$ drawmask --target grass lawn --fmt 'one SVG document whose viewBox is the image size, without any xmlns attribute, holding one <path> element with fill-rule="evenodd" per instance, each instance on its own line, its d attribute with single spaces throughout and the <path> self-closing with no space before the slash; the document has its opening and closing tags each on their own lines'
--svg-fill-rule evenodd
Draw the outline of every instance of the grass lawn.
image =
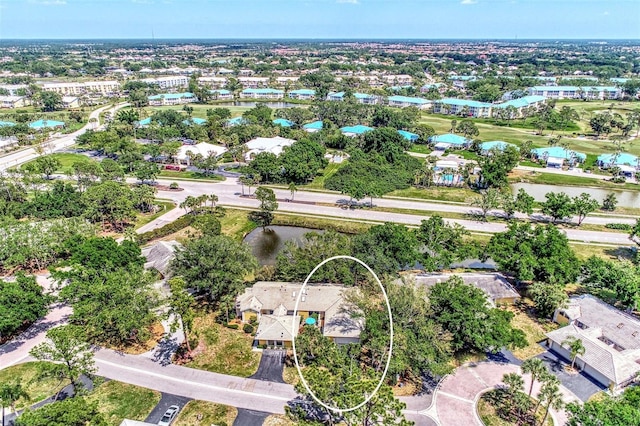
<svg viewBox="0 0 640 426">
<path fill-rule="evenodd" d="M 283 369 L 283 380 L 288 384 L 293 385 L 295 386 L 300 380 L 297 370 L 295 366 L 285 366 Z"/>
<path fill-rule="evenodd" d="M 569 244 L 574 251 L 579 260 L 583 261 L 592 256 L 595 256 L 610 260 L 615 260 L 621 257 L 631 260 L 633 255 L 631 250 L 631 246 L 627 247 L 618 247 L 603 245 L 570 242 Z"/>
<path fill-rule="evenodd" d="M 194 350 L 195 354 L 192 361 L 188 362 L 185 366 L 203 370 L 242 377 L 248 377 L 256 372 L 261 358 L 261 352 L 252 352 L 253 337 L 240 330 L 234 330 L 225 327 L 215 321 L 217 313 L 210 313 L 200 312 L 195 319 L 193 325 L 193 335 L 200 340 L 199 346 Z"/>
<path fill-rule="evenodd" d="M 249 211 L 246 210 L 226 208 L 226 213 L 224 217 L 220 218 L 222 233 L 233 238 L 238 241 L 240 241 L 250 232 L 258 226 L 256 224 L 248 219 L 248 215 Z"/>
<path fill-rule="evenodd" d="M 135 229 L 139 228 L 150 222 L 154 220 L 158 217 L 170 211 L 176 207 L 173 201 L 162 201 L 156 200 L 156 204 L 161 208 L 157 212 L 153 213 L 141 213 L 137 215 L 135 226 Z"/>
<path fill-rule="evenodd" d="M 561 174 L 543 173 L 536 173 L 534 174 L 519 174 L 510 176 L 509 179 L 512 182 L 526 182 L 534 184 L 563 185 L 569 186 L 592 187 L 612 189 L 617 189 L 640 190 L 640 185 L 632 183 L 617 184 L 612 182 L 594 178 Z"/>
<path fill-rule="evenodd" d="M 428 154 L 432 152 L 433 150 L 429 145 L 421 144 L 413 144 L 409 149 L 410 152 L 418 153 L 423 154 Z"/>
<path fill-rule="evenodd" d="M 511 322 L 514 327 L 521 330 L 525 333 L 528 345 L 523 348 L 519 348 L 512 351 L 517 358 L 524 360 L 544 352 L 544 349 L 537 343 L 545 338 L 545 333 L 558 327 L 553 322 L 546 322 L 542 323 L 536 319 L 527 314 L 524 309 L 516 306 L 511 306 L 506 309 L 515 314 Z M 529 299 L 524 299 L 527 307 L 531 305 Z"/>
<path fill-rule="evenodd" d="M 13 366 L 0 370 L 0 384 L 5 383 L 14 383 L 18 381 L 22 384 L 23 388 L 29 396 L 30 400 L 20 399 L 16 405 L 17 409 L 22 409 L 51 396 L 68 384 L 67 380 L 63 382 L 57 379 L 50 378 L 36 379 L 39 372 L 39 367 L 45 365 L 45 362 L 28 362 Z"/>
<path fill-rule="evenodd" d="M 300 188 L 301 190 L 310 189 L 324 189 L 324 184 L 327 178 L 336 173 L 346 162 L 336 164 L 338 163 L 330 163 L 321 171 L 317 175 L 311 183 L 305 185 L 301 185 Z"/>
<path fill-rule="evenodd" d="M 180 412 L 173 424 L 175 426 L 209 425 L 224 426 L 231 426 L 237 416 L 237 408 L 205 401 L 193 400 L 188 403 Z"/>
<path fill-rule="evenodd" d="M 420 188 L 410 187 L 410 188 L 393 191 L 385 195 L 389 197 L 412 198 L 428 200 L 433 200 L 449 202 L 467 203 L 478 195 L 477 193 L 469 189 L 465 188 L 442 187 Z"/>
<path fill-rule="evenodd" d="M 520 166 L 532 167 L 539 168 L 545 168 L 540 163 L 528 160 L 521 160 L 519 163 Z"/>
<path fill-rule="evenodd" d="M 57 159 L 61 164 L 56 173 L 65 173 L 68 171 L 72 171 L 72 167 L 73 163 L 80 162 L 84 163 L 95 162 L 94 160 L 86 156 L 86 155 L 70 153 L 56 153 L 47 155 L 48 157 L 52 157 Z M 30 162 L 24 164 L 27 164 L 35 160 L 31 160 Z"/>
<path fill-rule="evenodd" d="M 105 417 L 108 425 L 118 426 L 124 418 L 135 420 L 144 420 L 160 400 L 161 396 L 159 392 L 144 388 L 116 381 L 108 381 L 98 387 L 88 395 L 87 400 L 98 402 L 98 409 Z"/>
<path fill-rule="evenodd" d="M 339 221 L 334 218 L 327 218 L 303 216 L 284 214 L 278 214 L 276 213 L 274 217 L 273 225 L 297 226 L 315 229 L 332 230 L 343 233 L 351 234 L 355 234 L 364 232 L 372 226 L 365 223 L 349 221 Z"/>
<path fill-rule="evenodd" d="M 170 170 L 161 170 L 159 177 L 162 178 L 186 179 L 193 180 L 222 181 L 225 179 L 218 175 L 213 174 L 208 176 L 198 172 L 188 171 L 183 172 Z"/>
</svg>

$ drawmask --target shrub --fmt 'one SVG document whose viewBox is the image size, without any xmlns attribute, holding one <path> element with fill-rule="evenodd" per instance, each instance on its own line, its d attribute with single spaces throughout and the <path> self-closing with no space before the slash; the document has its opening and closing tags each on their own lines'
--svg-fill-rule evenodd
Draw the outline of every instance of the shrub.
<svg viewBox="0 0 640 426">
<path fill-rule="evenodd" d="M 230 329 L 238 330 L 239 329 L 239 325 L 237 324 L 231 324 L 227 323 L 225 324 L 224 325 L 224 326 Z"/>
<path fill-rule="evenodd" d="M 172 189 L 178 189 L 179 187 L 178 183 L 176 182 L 172 182 L 171 184 L 170 182 L 169 188 Z"/>
<path fill-rule="evenodd" d="M 250 324 L 245 324 L 243 327 L 243 331 L 248 334 L 249 334 L 253 333 L 254 329 L 254 327 Z"/>
<path fill-rule="evenodd" d="M 166 236 L 185 228 L 191 225 L 195 219 L 195 216 L 191 215 L 184 215 L 174 221 L 154 230 L 141 234 L 137 236 L 137 242 L 140 244 L 144 244 L 152 240 Z"/>
<path fill-rule="evenodd" d="M 605 225 L 606 228 L 611 229 L 629 231 L 632 229 L 632 225 L 628 224 L 620 223 L 609 223 Z"/>
</svg>

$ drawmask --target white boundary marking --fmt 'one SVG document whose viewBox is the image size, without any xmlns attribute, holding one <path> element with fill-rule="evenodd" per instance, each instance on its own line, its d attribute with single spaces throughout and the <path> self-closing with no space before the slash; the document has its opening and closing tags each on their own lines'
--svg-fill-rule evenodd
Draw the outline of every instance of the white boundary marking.
<svg viewBox="0 0 640 426">
<path fill-rule="evenodd" d="M 342 259 L 348 259 L 356 262 L 362 265 L 372 274 L 379 286 L 383 294 L 387 307 L 389 317 L 390 331 L 390 337 L 389 350 L 386 364 L 380 380 L 371 395 L 366 396 L 365 400 L 353 407 L 342 409 L 330 406 L 319 399 L 310 388 L 301 371 L 296 351 L 295 338 L 297 334 L 295 321 L 293 322 L 291 331 L 293 336 L 292 343 L 295 364 L 297 371 L 302 383 L 311 396 L 318 404 L 331 411 L 341 413 L 354 411 L 360 408 L 369 402 L 379 390 L 382 385 L 387 373 L 391 359 L 393 347 L 393 323 L 392 314 L 388 297 L 384 288 L 380 280 L 373 270 L 365 263 L 359 259 L 351 256 L 343 255 L 337 255 L 324 260 L 313 269 L 307 277 L 304 282 L 297 297 L 293 313 L 293 317 L 295 318 L 304 288 L 308 283 L 310 279 L 317 270 L 325 264 L 333 260 Z"/>
</svg>

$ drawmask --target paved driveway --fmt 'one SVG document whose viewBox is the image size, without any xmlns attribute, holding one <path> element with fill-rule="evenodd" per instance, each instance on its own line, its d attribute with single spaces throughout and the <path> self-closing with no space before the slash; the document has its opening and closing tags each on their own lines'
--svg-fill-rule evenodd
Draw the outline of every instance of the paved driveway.
<svg viewBox="0 0 640 426">
<path fill-rule="evenodd" d="M 166 393 L 162 393 L 161 399 L 148 416 L 145 420 L 145 422 L 156 424 L 159 422 L 163 415 L 170 406 L 175 405 L 179 406 L 181 411 L 188 402 L 191 401 L 191 398 L 170 394 Z"/>
<path fill-rule="evenodd" d="M 570 374 L 565 371 L 564 367 L 569 364 L 568 362 L 552 352 L 547 351 L 537 356 L 545 363 L 547 367 L 553 374 L 557 376 L 563 385 L 570 390 L 582 401 L 586 401 L 594 394 L 606 389 L 606 388 L 582 372 L 578 374 Z"/>
<path fill-rule="evenodd" d="M 261 426 L 266 418 L 270 415 L 268 413 L 252 410 L 244 409 L 238 409 L 238 414 L 232 426 Z"/>
<path fill-rule="evenodd" d="M 281 350 L 274 350 L 264 349 L 258 369 L 255 374 L 249 377 L 253 379 L 281 383 L 286 383 L 283 379 L 283 374 L 285 351 Z"/>
</svg>

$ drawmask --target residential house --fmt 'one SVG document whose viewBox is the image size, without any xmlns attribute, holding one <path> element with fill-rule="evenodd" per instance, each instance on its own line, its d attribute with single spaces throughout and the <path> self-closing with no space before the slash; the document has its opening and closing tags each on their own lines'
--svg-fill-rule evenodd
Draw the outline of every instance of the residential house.
<svg viewBox="0 0 640 426">
<path fill-rule="evenodd" d="M 323 121 L 319 120 L 303 125 L 303 129 L 308 132 L 310 133 L 314 133 L 319 131 L 322 130 L 323 126 Z"/>
<path fill-rule="evenodd" d="M 553 318 L 555 322 L 565 326 L 546 334 L 549 350 L 567 360 L 572 359 L 566 340 L 572 337 L 581 341 L 585 349 L 584 353 L 576 357 L 575 366 L 604 387 L 614 390 L 619 390 L 634 382 L 640 370 L 640 319 L 621 311 L 589 294 L 571 298 L 567 306 L 556 311 Z"/>
<path fill-rule="evenodd" d="M 185 92 L 181 93 L 169 93 L 154 95 L 148 97 L 149 105 L 154 106 L 163 106 L 184 104 L 196 102 L 197 100 L 196 96 L 190 92 Z"/>
<path fill-rule="evenodd" d="M 492 104 L 488 103 L 471 100 L 450 98 L 443 99 L 434 101 L 433 106 L 433 112 L 443 114 L 459 115 L 465 110 L 468 117 L 491 117 L 491 112 Z"/>
<path fill-rule="evenodd" d="M 311 89 L 296 89 L 298 90 L 293 90 L 288 92 L 288 97 L 292 99 L 305 100 L 310 100 L 315 99 L 315 90 Z"/>
<path fill-rule="evenodd" d="M 295 140 L 278 136 L 270 138 L 260 137 L 253 139 L 245 144 L 247 148 L 245 156 L 246 161 L 250 161 L 258 154 L 264 152 L 268 152 L 279 156 L 285 148 L 296 142 Z"/>
<path fill-rule="evenodd" d="M 436 135 L 429 138 L 429 143 L 434 144 L 434 149 L 443 151 L 452 148 L 459 149 L 463 149 L 469 147 L 471 141 L 465 137 L 454 134 L 449 133 L 441 135 Z"/>
<path fill-rule="evenodd" d="M 347 126 L 340 128 L 341 131 L 343 135 L 350 137 L 354 137 L 359 136 L 370 131 L 375 130 L 372 128 L 367 126 L 361 125 L 356 125 L 354 126 Z"/>
<path fill-rule="evenodd" d="M 567 149 L 557 146 L 542 148 L 536 148 L 532 150 L 532 155 L 536 158 L 545 162 L 547 167 L 560 168 L 567 162 L 571 166 L 572 166 L 578 163 L 583 163 L 586 159 L 586 154 Z"/>
<path fill-rule="evenodd" d="M 466 273 L 454 274 L 429 273 L 423 274 L 409 275 L 410 279 L 414 279 L 416 284 L 426 286 L 428 289 L 438 283 L 447 281 L 455 276 L 461 278 L 465 284 L 474 286 L 482 290 L 486 295 L 488 301 L 494 306 L 498 305 L 513 304 L 520 299 L 520 295 L 505 277 L 505 276 L 499 273 Z"/>
<path fill-rule="evenodd" d="M 205 85 L 215 89 L 223 88 L 227 83 L 227 78 L 225 77 L 208 76 L 198 77 L 198 82 L 203 85 Z"/>
<path fill-rule="evenodd" d="M 411 97 L 395 95 L 388 97 L 388 105 L 394 107 L 408 107 L 412 106 L 416 107 L 420 109 L 426 109 L 430 107 L 432 103 L 432 101 L 426 99 L 415 97 Z"/>
<path fill-rule="evenodd" d="M 7 95 L 10 96 L 19 96 L 22 94 L 26 93 L 28 89 L 28 85 L 24 84 L 0 84 L 0 91 L 6 91 Z"/>
<path fill-rule="evenodd" d="M 434 88 L 439 91 L 438 92 L 442 93 L 447 90 L 446 89 L 446 85 L 443 83 L 434 83 L 430 84 L 427 84 L 423 85 L 420 89 L 421 93 L 425 93 L 429 92 L 432 88 Z"/>
<path fill-rule="evenodd" d="M 449 75 L 448 80 L 452 81 L 453 86 L 460 89 L 464 89 L 469 82 L 472 82 L 478 80 L 478 77 L 474 75 Z"/>
<path fill-rule="evenodd" d="M 243 90 L 240 94 L 240 98 L 257 99 L 282 99 L 284 96 L 284 91 L 282 90 L 270 88 L 249 88 Z"/>
<path fill-rule="evenodd" d="M 398 133 L 402 136 L 407 140 L 413 142 L 417 141 L 420 137 L 419 135 L 405 130 L 398 130 Z"/>
<path fill-rule="evenodd" d="M 78 97 L 74 96 L 63 96 L 62 99 L 62 104 L 64 108 L 69 109 L 79 108 L 80 106 L 80 100 Z"/>
<path fill-rule="evenodd" d="M 349 310 L 354 309 L 344 299 L 345 286 L 322 284 L 307 284 L 304 289 L 300 283 L 280 282 L 257 282 L 236 299 L 236 314 L 244 322 L 259 321 L 253 344 L 274 347 L 290 348 L 302 325 L 317 326 L 324 335 L 338 344 L 357 343 L 363 327 L 363 318 L 353 318 Z M 294 317 L 294 310 L 299 297 L 298 309 Z"/>
<path fill-rule="evenodd" d="M 24 96 L 18 96 L 8 95 L 6 96 L 0 96 L 0 108 L 20 108 L 26 106 L 30 103 L 28 98 Z"/>
<path fill-rule="evenodd" d="M 545 103 L 547 99 L 543 96 L 535 95 L 530 95 L 519 98 L 506 101 L 492 106 L 492 115 L 495 116 L 497 111 L 501 109 L 506 109 L 510 107 L 513 111 L 510 118 L 515 118 L 522 117 L 524 112 L 524 108 L 533 108 L 538 109 L 541 105 Z"/>
<path fill-rule="evenodd" d="M 620 153 L 618 154 L 603 154 L 598 156 L 596 164 L 603 169 L 608 169 L 616 166 L 624 176 L 630 177 L 634 177 L 640 167 L 639 157 L 628 153 Z"/>
<path fill-rule="evenodd" d="M 413 82 L 413 78 L 409 75 L 403 74 L 399 74 L 401 75 L 383 75 L 382 78 L 384 82 L 388 85 L 409 85 Z"/>
<path fill-rule="evenodd" d="M 516 145 L 512 144 L 502 141 L 489 141 L 480 144 L 481 155 L 487 155 L 491 154 L 493 150 L 504 151 L 508 147 L 512 147 L 519 151 L 519 149 Z"/>
<path fill-rule="evenodd" d="M 199 155 L 205 158 L 212 156 L 218 157 L 227 152 L 227 148 L 223 146 L 211 144 L 203 142 L 193 145 L 182 145 L 175 157 L 178 162 L 182 164 L 191 165 L 191 161 L 193 157 Z"/>
<path fill-rule="evenodd" d="M 176 250 L 183 248 L 181 244 L 174 240 L 169 241 L 159 241 L 151 245 L 142 248 L 141 253 L 146 260 L 144 267 L 146 269 L 154 269 L 160 273 L 163 277 L 167 277 L 170 271 L 170 265 L 174 258 Z"/>
<path fill-rule="evenodd" d="M 277 119 L 272 120 L 272 122 L 274 125 L 278 125 L 278 126 L 290 128 L 290 127 L 294 126 L 295 123 L 289 120 L 281 118 L 277 118 Z"/>
<path fill-rule="evenodd" d="M 231 91 L 223 89 L 213 89 L 215 90 L 210 90 L 211 96 L 212 94 L 213 99 L 218 100 L 232 100 L 233 98 L 233 94 Z"/>
</svg>

